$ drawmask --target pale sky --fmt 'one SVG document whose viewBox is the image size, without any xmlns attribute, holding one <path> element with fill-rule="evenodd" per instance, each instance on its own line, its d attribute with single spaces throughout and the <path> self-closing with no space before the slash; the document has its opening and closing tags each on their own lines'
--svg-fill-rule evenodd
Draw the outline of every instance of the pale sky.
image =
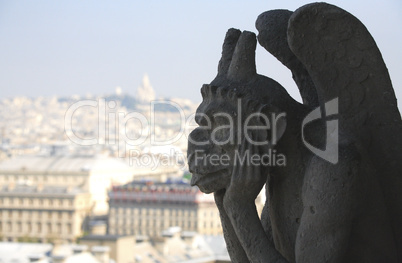
<svg viewBox="0 0 402 263">
<path fill-rule="evenodd" d="M 0 0 L 0 99 L 22 95 L 31 97 L 56 95 L 61 96 L 77 94 L 84 95 L 89 93 L 99 95 L 113 93 L 116 86 L 120 86 L 125 93 L 134 94 L 144 74 L 148 73 L 157 96 L 189 98 L 195 101 L 201 101 L 199 90 L 202 84 L 208 83 L 214 78 L 220 56 L 223 39 L 228 28 L 232 27 L 256 32 L 254 25 L 257 16 L 264 11 L 272 9 L 286 9 L 293 10 L 309 2 L 292 0 L 278 1 L 178 1 L 64 1 L 42 0 L 34 1 L 12 1 Z M 402 101 L 402 74 L 400 65 L 402 61 L 402 4 L 400 0 L 366 1 L 328 1 L 352 13 L 364 23 L 377 42 L 389 71 L 398 98 Z M 285 87 L 293 97 L 299 98 L 298 92 L 291 78 L 290 72 L 263 49 L 257 48 L 257 69 L 259 73 L 275 79 Z"/>
</svg>

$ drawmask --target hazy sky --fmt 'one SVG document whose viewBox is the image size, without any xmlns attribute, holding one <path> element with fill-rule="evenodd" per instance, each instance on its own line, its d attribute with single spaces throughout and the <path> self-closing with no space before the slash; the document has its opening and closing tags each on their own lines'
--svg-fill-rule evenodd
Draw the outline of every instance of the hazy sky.
<svg viewBox="0 0 402 263">
<path fill-rule="evenodd" d="M 0 1 L 0 98 L 22 95 L 33 97 L 40 96 L 87 94 L 105 94 L 114 92 L 116 86 L 120 86 L 125 93 L 134 94 L 144 73 L 148 73 L 152 85 L 158 96 L 179 97 L 200 101 L 199 89 L 203 83 L 209 83 L 215 76 L 223 39 L 228 28 L 232 27 L 256 32 L 254 25 L 255 20 L 259 14 L 267 10 L 279 8 L 293 10 L 309 2 L 305 1 L 193 1 L 52 1 Z M 355 15 L 365 24 L 376 40 L 389 70 L 398 98 L 402 99 L 402 74 L 400 65 L 402 61 L 402 4 L 400 0 L 383 0 L 365 1 L 328 1 L 345 9 Z M 286 87 L 293 96 L 299 97 L 289 71 L 261 48 L 257 49 L 257 62 L 258 72 L 276 80 Z"/>
</svg>

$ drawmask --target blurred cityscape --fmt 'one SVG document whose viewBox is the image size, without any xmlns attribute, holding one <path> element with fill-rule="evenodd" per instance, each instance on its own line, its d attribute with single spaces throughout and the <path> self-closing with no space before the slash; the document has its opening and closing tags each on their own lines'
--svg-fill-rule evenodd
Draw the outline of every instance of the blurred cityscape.
<svg viewBox="0 0 402 263">
<path fill-rule="evenodd" d="M 124 93 L 120 87 L 116 87 L 114 93 L 101 96 L 92 95 L 65 97 L 38 98 L 17 97 L 0 100 L 0 242 L 0 262 L 70 262 L 115 262 L 119 263 L 148 262 L 230 262 L 223 239 L 218 210 L 214 204 L 213 195 L 202 194 L 198 188 L 189 186 L 191 176 L 187 169 L 186 155 L 188 134 L 194 126 L 193 118 L 197 105 L 190 100 L 170 98 L 157 98 L 146 74 L 135 96 Z"/>
</svg>

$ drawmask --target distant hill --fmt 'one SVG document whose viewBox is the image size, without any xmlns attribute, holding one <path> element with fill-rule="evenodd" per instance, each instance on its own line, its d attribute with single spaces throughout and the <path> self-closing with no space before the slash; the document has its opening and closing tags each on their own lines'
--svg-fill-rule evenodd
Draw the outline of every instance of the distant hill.
<svg viewBox="0 0 402 263">
<path fill-rule="evenodd" d="M 145 105 L 133 96 L 128 94 L 123 94 L 119 95 L 113 94 L 111 95 L 107 95 L 103 97 L 106 101 L 115 101 L 122 106 L 132 111 L 140 109 L 139 105 Z M 163 104 L 155 104 L 155 111 L 162 112 L 178 112 L 177 108 L 167 103 Z M 84 97 L 80 97 L 74 96 L 76 97 L 59 97 L 57 102 L 62 102 L 73 103 L 77 101 L 87 99 L 92 99 L 94 100 L 98 98 L 95 96 L 88 97 L 88 96 Z M 182 99 L 180 102 L 180 99 L 174 99 L 173 101 L 180 105 L 182 110 L 191 110 L 192 106 L 195 104 L 189 101 L 190 100 Z M 171 100 L 168 98 L 161 98 L 157 101 L 165 101 L 167 102 Z"/>
</svg>

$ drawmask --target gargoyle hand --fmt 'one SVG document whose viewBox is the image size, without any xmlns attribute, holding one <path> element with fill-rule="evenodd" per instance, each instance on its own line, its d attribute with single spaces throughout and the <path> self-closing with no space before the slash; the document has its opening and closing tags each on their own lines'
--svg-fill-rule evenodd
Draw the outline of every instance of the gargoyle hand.
<svg viewBox="0 0 402 263">
<path fill-rule="evenodd" d="M 247 203 L 254 202 L 267 180 L 268 169 L 263 165 L 263 161 L 262 159 L 264 155 L 268 150 L 268 145 L 257 145 L 257 140 L 255 141 L 249 137 L 245 136 L 242 143 L 235 154 L 234 166 L 232 172 L 230 185 L 226 190 L 224 198 L 224 205 L 226 209 L 230 209 L 231 204 L 235 205 L 246 202 Z M 254 132 L 254 134 L 261 134 L 258 132 Z M 256 135 L 251 137 L 256 138 Z"/>
</svg>

